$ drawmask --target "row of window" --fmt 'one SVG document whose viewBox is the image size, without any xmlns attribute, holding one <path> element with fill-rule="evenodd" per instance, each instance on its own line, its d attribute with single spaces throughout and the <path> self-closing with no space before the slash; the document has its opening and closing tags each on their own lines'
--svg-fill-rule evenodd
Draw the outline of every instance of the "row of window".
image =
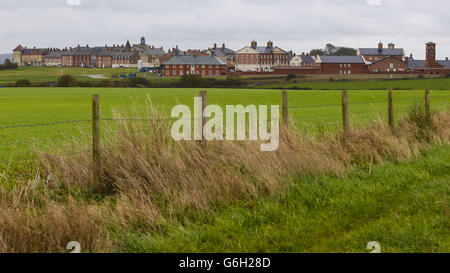
<svg viewBox="0 0 450 273">
<path fill-rule="evenodd" d="M 351 68 L 351 64 L 346 65 L 348 64 L 340 64 L 341 69 L 342 67 L 346 68 L 348 68 L 346 67 Z"/>
<path fill-rule="evenodd" d="M 349 70 L 350 71 L 344 70 L 340 70 L 340 74 L 351 74 L 351 71 Z"/>
<path fill-rule="evenodd" d="M 185 66 L 183 65 L 170 65 L 172 66 L 168 66 L 168 68 L 178 68 L 176 67 L 182 68 Z M 190 65 L 186 65 L 186 68 L 190 68 L 192 66 Z M 201 65 L 201 68 L 206 68 L 206 65 Z M 195 65 L 196 68 L 200 68 L 200 65 Z M 213 65 L 208 65 L 209 68 L 213 68 Z M 216 69 L 217 68 L 221 67 L 219 65 L 215 65 Z"/>
<path fill-rule="evenodd" d="M 184 75 L 184 71 L 182 70 L 176 71 L 178 70 L 173 70 L 172 73 L 173 76 L 178 76 L 176 75 L 182 76 Z M 215 72 L 216 77 L 220 75 L 220 73 L 217 69 Z M 170 71 L 168 70 L 166 70 L 165 74 L 168 76 L 170 76 Z M 211 76 L 213 75 L 213 71 L 209 70 L 208 73 L 209 76 Z M 206 76 L 206 71 L 201 71 L 201 75 L 204 76 Z M 196 71 L 196 73 L 194 74 L 200 75 L 200 71 Z M 186 74 L 188 75 L 191 73 L 188 71 L 186 71 Z"/>
</svg>

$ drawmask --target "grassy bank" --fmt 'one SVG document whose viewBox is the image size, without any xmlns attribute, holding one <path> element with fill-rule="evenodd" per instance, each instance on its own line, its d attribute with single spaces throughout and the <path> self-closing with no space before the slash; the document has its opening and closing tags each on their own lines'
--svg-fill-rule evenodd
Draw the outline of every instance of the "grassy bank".
<svg viewBox="0 0 450 273">
<path fill-rule="evenodd" d="M 345 179 L 322 175 L 312 176 L 299 173 L 292 177 L 292 186 L 282 195 L 258 200 L 237 202 L 219 211 L 210 211 L 186 221 L 183 225 L 168 226 L 164 232 L 118 234 L 121 252 L 282 252 L 306 252 L 348 252 L 367 253 L 366 246 L 368 242 L 375 241 L 380 242 L 383 252 L 417 253 L 450 252 L 449 208 L 450 204 L 450 146 L 439 146 L 423 153 L 421 157 L 410 162 L 398 163 L 389 162 L 383 166 L 374 166 L 370 168 L 360 168 L 348 174 Z"/>
</svg>

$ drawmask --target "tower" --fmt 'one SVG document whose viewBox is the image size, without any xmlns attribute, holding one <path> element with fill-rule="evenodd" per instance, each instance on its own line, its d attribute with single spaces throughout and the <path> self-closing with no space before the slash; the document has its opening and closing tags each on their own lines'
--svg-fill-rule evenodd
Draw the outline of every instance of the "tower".
<svg viewBox="0 0 450 273">
<path fill-rule="evenodd" d="M 141 39 L 140 45 L 144 46 L 145 44 L 146 46 L 145 37 L 142 36 Z"/>
<path fill-rule="evenodd" d="M 436 66 L 436 44 L 432 42 L 430 42 L 426 44 L 426 60 L 425 67 L 428 68 L 432 68 Z"/>
</svg>

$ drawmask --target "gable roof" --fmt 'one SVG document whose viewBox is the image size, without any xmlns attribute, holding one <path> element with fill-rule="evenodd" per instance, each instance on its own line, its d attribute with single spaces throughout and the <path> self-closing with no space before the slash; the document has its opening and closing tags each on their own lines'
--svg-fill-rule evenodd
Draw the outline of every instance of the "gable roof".
<svg viewBox="0 0 450 273">
<path fill-rule="evenodd" d="M 203 65 L 225 65 L 225 63 L 218 58 L 213 56 L 202 56 L 182 55 L 177 55 L 173 57 L 169 60 L 163 63 L 165 64 L 170 65 L 190 65 L 194 64 Z"/>
<path fill-rule="evenodd" d="M 383 61 L 387 59 L 392 58 L 396 59 L 396 60 L 404 63 L 408 63 L 406 62 L 405 62 L 394 56 L 390 55 L 388 56 L 386 56 L 371 63 L 368 65 L 372 65 Z"/>
<path fill-rule="evenodd" d="M 23 46 L 19 44 L 15 49 L 12 50 L 15 51 L 23 51 L 24 49 L 24 47 Z"/>
<path fill-rule="evenodd" d="M 380 53 L 379 48 L 360 48 L 358 49 L 359 55 L 394 55 L 399 56 L 399 55 L 403 56 L 404 54 L 404 50 L 400 48 L 383 48 Z"/>
<path fill-rule="evenodd" d="M 345 63 L 359 63 L 363 64 L 365 63 L 362 57 L 363 56 L 318 56 L 315 60 L 319 63 L 338 63 L 336 64 Z"/>
</svg>

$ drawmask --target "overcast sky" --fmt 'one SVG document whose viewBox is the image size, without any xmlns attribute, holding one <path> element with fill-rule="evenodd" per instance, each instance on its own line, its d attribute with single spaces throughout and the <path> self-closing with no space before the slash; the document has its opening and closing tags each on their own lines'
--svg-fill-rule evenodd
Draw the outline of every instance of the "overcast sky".
<svg viewBox="0 0 450 273">
<path fill-rule="evenodd" d="M 133 43 L 138 43 L 141 35 L 145 35 L 148 44 L 168 48 L 177 45 L 182 49 L 211 47 L 215 42 L 220 45 L 224 42 L 229 47 L 236 50 L 248 45 L 253 38 L 264 45 L 270 38 L 279 47 L 299 53 L 315 48 L 320 48 L 329 42 L 336 45 L 354 47 L 376 47 L 379 40 L 385 43 L 394 42 L 397 47 L 405 48 L 405 54 L 413 53 L 416 58 L 424 58 L 424 44 L 429 41 L 438 43 L 438 57 L 443 58 L 450 55 L 450 0 L 283 0 L 279 1 L 271 0 L 135 0 L 0 0 L 0 53 L 8 53 L 19 44 L 30 47 L 58 47 L 73 46 L 79 44 L 91 46 L 118 43 L 123 44 L 128 38 Z"/>
</svg>

